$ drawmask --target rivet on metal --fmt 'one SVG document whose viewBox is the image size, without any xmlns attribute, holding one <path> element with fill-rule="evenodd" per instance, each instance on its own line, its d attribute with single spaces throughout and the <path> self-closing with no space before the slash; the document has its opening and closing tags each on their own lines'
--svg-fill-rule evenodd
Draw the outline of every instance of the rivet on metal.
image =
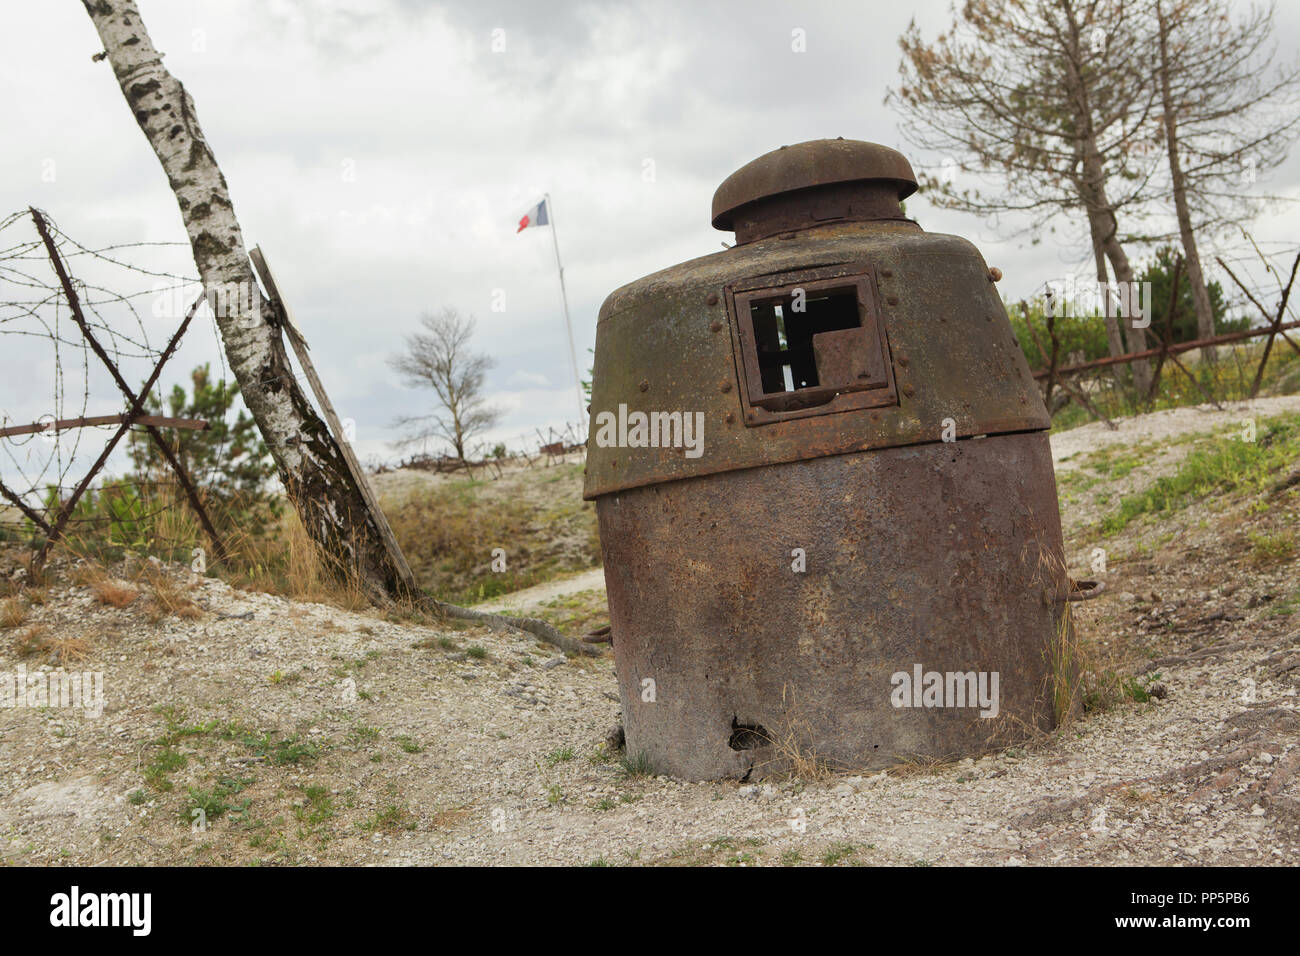
<svg viewBox="0 0 1300 956">
<path fill-rule="evenodd" d="M 639 385 L 639 389 L 642 393 L 648 391 L 649 385 L 648 380 L 642 380 Z"/>
<path fill-rule="evenodd" d="M 886 303 L 891 306 L 896 306 L 898 303 L 898 297 L 890 295 L 886 299 Z"/>
<path fill-rule="evenodd" d="M 728 381 L 723 381 L 720 386 L 721 391 L 725 393 L 729 392 L 731 389 L 731 383 Z"/>
<path fill-rule="evenodd" d="M 991 267 L 988 272 L 988 276 L 989 280 L 995 283 L 1001 280 L 1003 275 L 1002 271 L 996 267 Z"/>
<path fill-rule="evenodd" d="M 716 320 L 712 322 L 710 327 L 712 332 L 717 333 L 722 329 L 722 323 Z"/>
<path fill-rule="evenodd" d="M 717 306 L 719 299 L 717 293 L 710 292 L 706 298 L 706 304 L 709 306 Z"/>
<path fill-rule="evenodd" d="M 909 383 L 903 386 L 902 390 L 903 394 L 909 397 L 913 396 L 915 391 L 913 386 Z"/>
</svg>

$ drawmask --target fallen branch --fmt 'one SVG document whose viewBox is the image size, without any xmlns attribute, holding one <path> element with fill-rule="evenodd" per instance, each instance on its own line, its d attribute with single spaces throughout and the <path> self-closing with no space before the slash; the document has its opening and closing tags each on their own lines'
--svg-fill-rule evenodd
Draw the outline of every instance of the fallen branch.
<svg viewBox="0 0 1300 956">
<path fill-rule="evenodd" d="M 524 617 L 508 617 L 496 614 L 469 609 L 434 601 L 437 611 L 451 618 L 481 622 L 500 626 L 509 627 L 529 633 L 571 655 L 597 656 L 600 652 L 593 647 L 569 638 L 541 619 Z"/>
</svg>

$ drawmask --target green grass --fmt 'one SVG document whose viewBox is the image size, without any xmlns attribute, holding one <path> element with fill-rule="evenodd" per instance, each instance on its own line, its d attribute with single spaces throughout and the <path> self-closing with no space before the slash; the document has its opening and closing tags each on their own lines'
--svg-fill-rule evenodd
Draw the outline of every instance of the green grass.
<svg viewBox="0 0 1300 956">
<path fill-rule="evenodd" d="M 1289 531 L 1273 533 L 1260 532 L 1248 534 L 1252 547 L 1251 558 L 1258 564 L 1275 563 L 1288 560 L 1294 556 L 1296 549 L 1295 534 Z"/>
<path fill-rule="evenodd" d="M 565 634 L 579 635 L 592 631 L 609 621 L 608 603 L 603 589 L 588 589 L 544 602 L 534 613 Z"/>
<path fill-rule="evenodd" d="M 293 808 L 294 817 L 301 823 L 310 828 L 317 827 L 334 816 L 335 809 L 328 788 L 315 785 L 309 785 L 303 789 L 304 802 Z"/>
<path fill-rule="evenodd" d="M 251 802 L 247 799 L 236 803 L 230 802 L 229 798 L 239 794 L 252 782 L 252 778 L 222 778 L 209 790 L 201 790 L 193 787 L 187 788 L 187 798 L 181 809 L 181 818 L 188 823 L 192 823 L 196 820 L 195 811 L 202 810 L 202 816 L 198 818 L 209 823 L 230 811 L 244 812 Z"/>
<path fill-rule="evenodd" d="M 849 843 L 835 843 L 825 853 L 822 858 L 822 863 L 827 866 L 833 866 L 852 858 L 856 852 L 854 845 Z"/>
<path fill-rule="evenodd" d="M 187 755 L 176 748 L 182 742 L 222 741 L 236 743 L 249 754 L 262 759 L 272 766 L 298 765 L 317 759 L 321 752 L 318 744 L 301 742 L 297 736 L 281 737 L 268 732 L 258 733 L 236 721 L 207 720 L 195 723 L 185 723 L 185 710 L 174 705 L 160 705 L 154 709 L 167 722 L 163 734 L 150 743 L 156 748 L 144 771 L 145 782 L 156 791 L 167 792 L 174 787 L 168 775 L 189 765 Z"/>
<path fill-rule="evenodd" d="M 1300 591 L 1296 591 L 1285 598 L 1271 605 L 1268 612 L 1268 617 L 1287 617 L 1293 614 L 1300 609 Z"/>
<path fill-rule="evenodd" d="M 547 765 L 552 767 L 559 763 L 574 759 L 575 753 L 571 747 L 564 747 L 551 752 L 546 758 Z"/>
<path fill-rule="evenodd" d="M 410 754 L 414 754 L 423 752 L 425 748 L 407 735 L 398 735 L 393 738 L 403 752 Z"/>
<path fill-rule="evenodd" d="M 418 820 L 405 804 L 391 803 L 377 811 L 368 819 L 359 823 L 359 827 L 367 832 L 380 831 L 394 833 L 402 831 L 412 831 L 416 829 Z"/>
<path fill-rule="evenodd" d="M 165 747 L 154 755 L 154 759 L 145 769 L 144 776 L 147 783 L 156 790 L 162 792 L 170 791 L 174 786 L 167 775 L 188 765 L 188 757 L 171 747 Z"/>
<path fill-rule="evenodd" d="M 1135 402 L 1127 392 L 1115 388 L 1110 373 L 1094 373 L 1098 388 L 1088 394 L 1102 412 L 1112 419 L 1170 408 L 1202 404 L 1205 400 L 1200 391 L 1171 363 L 1166 363 L 1156 395 L 1151 403 Z M 1180 357 L 1203 387 L 1221 401 L 1239 401 L 1247 398 L 1263 348 L 1258 339 L 1253 344 L 1219 348 L 1219 362 L 1215 365 L 1191 364 L 1187 354 Z M 1300 359 L 1291 348 L 1275 346 L 1271 352 L 1262 383 L 1260 396 L 1293 394 L 1300 391 Z M 1052 431 L 1059 432 L 1087 424 L 1095 420 L 1088 411 L 1072 401 L 1053 416 Z"/>
<path fill-rule="evenodd" d="M 648 755 L 643 750 L 633 754 L 625 754 L 619 761 L 619 769 L 622 776 L 629 778 L 633 778 L 653 776 L 655 771 Z"/>
<path fill-rule="evenodd" d="M 397 497 L 385 498 L 381 503 L 420 586 L 453 604 L 473 604 L 600 564 L 600 552 L 593 504 L 581 500 L 582 464 L 569 464 L 509 473 L 501 481 L 456 479 L 435 481 Z M 505 548 L 507 561 L 504 573 L 491 570 L 492 548 Z"/>
<path fill-rule="evenodd" d="M 1123 695 L 1138 703 L 1146 703 L 1152 701 L 1151 687 L 1160 680 L 1161 674 L 1157 672 L 1140 677 L 1130 676 L 1121 681 L 1120 687 Z"/>
<path fill-rule="evenodd" d="M 1123 498 L 1118 509 L 1100 522 L 1102 535 L 1114 535 L 1143 515 L 1160 516 L 1181 510 L 1213 494 L 1238 493 L 1260 494 L 1267 491 L 1282 473 L 1293 467 L 1300 456 L 1300 416 L 1286 415 L 1259 421 L 1255 442 L 1242 440 L 1239 432 L 1228 432 L 1201 441 L 1183 460 L 1174 474 L 1161 477 L 1143 490 Z"/>
</svg>

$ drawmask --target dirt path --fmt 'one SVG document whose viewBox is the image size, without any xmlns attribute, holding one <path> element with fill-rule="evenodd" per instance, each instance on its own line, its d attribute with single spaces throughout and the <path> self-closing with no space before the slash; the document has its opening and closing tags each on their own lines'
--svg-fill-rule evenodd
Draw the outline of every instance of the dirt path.
<svg viewBox="0 0 1300 956">
<path fill-rule="evenodd" d="M 1162 441 L 1179 435 L 1211 432 L 1219 428 L 1240 425 L 1248 418 L 1259 418 L 1292 411 L 1300 411 L 1300 395 L 1258 399 L 1252 402 L 1226 403 L 1221 411 L 1210 405 L 1177 408 L 1119 420 L 1115 431 L 1108 429 L 1104 423 L 1095 422 L 1053 435 L 1051 441 L 1054 462 L 1059 473 L 1075 469 L 1082 454 L 1110 446 Z M 480 610 L 495 612 L 507 610 L 518 612 L 535 608 L 545 602 L 588 590 L 605 588 L 602 569 L 594 569 L 578 575 L 554 581 L 502 596 L 475 606 Z M 1079 510 L 1066 515 L 1067 525 L 1090 520 L 1095 516 L 1091 510 Z M 1172 468 L 1181 454 L 1166 455 L 1161 464 Z"/>
<path fill-rule="evenodd" d="M 511 593 L 490 601 L 475 605 L 476 609 L 495 613 L 505 611 L 518 612 L 534 608 L 550 600 L 593 589 L 604 590 L 604 572 L 600 567 L 569 577 L 550 581 L 543 584 Z"/>
<path fill-rule="evenodd" d="M 1075 456 L 1117 444 L 1133 444 L 1141 442 L 1158 442 L 1180 435 L 1202 432 L 1211 432 L 1224 427 L 1241 425 L 1246 419 L 1266 417 L 1287 412 L 1300 411 L 1300 395 L 1258 399 L 1250 402 L 1225 403 L 1222 411 L 1208 405 L 1170 409 L 1117 420 L 1117 430 L 1111 431 L 1104 423 L 1095 422 L 1052 435 L 1051 441 L 1054 461 L 1058 470 L 1070 470 L 1076 466 Z"/>
<path fill-rule="evenodd" d="M 523 634 L 469 627 L 440 629 L 237 590 L 175 570 L 172 577 L 196 605 L 189 616 L 161 615 L 150 605 L 148 584 L 119 583 L 134 599 L 61 580 L 41 591 L 17 593 L 0 608 L 0 675 L 45 674 L 58 665 L 103 675 L 102 715 L 37 700 L 0 712 L 0 861 L 27 864 L 506 864 L 945 865 L 1157 864 L 1293 865 L 1300 856 L 1300 595 L 1300 555 L 1281 553 L 1262 564 L 1246 535 L 1291 533 L 1300 498 L 1289 494 L 1259 509 L 1257 499 L 1210 500 L 1108 539 L 1107 592 L 1076 609 L 1080 633 L 1090 636 L 1109 701 L 1057 734 L 981 759 L 887 773 L 761 783 L 693 783 L 628 773 L 604 742 L 620 715 L 612 658 L 568 660 Z M 1126 425 L 1120 440 L 1147 441 L 1300 406 L 1276 399 L 1221 413 L 1180 410 Z M 496 602 L 522 607 L 601 582 L 596 571 Z M 1053 440 L 1059 458 L 1114 440 L 1103 426 L 1087 426 Z M 0 555 L 0 582 L 13 578 L 22 555 Z M 1092 543 L 1078 538 L 1070 546 L 1084 556 Z"/>
</svg>

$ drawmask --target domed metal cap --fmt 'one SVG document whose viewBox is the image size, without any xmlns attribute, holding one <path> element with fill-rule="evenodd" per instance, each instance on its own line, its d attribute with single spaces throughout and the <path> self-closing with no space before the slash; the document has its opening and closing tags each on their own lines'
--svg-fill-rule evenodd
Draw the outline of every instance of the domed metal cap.
<svg viewBox="0 0 1300 956">
<path fill-rule="evenodd" d="M 734 212 L 747 204 L 782 194 L 815 187 L 856 182 L 892 183 L 896 186 L 898 199 L 906 198 L 917 190 L 917 182 L 909 161 L 898 151 L 879 144 L 839 138 L 818 140 L 781 147 L 754 160 L 730 175 L 716 190 L 712 206 L 712 226 L 723 231 L 734 231 Z"/>
</svg>

